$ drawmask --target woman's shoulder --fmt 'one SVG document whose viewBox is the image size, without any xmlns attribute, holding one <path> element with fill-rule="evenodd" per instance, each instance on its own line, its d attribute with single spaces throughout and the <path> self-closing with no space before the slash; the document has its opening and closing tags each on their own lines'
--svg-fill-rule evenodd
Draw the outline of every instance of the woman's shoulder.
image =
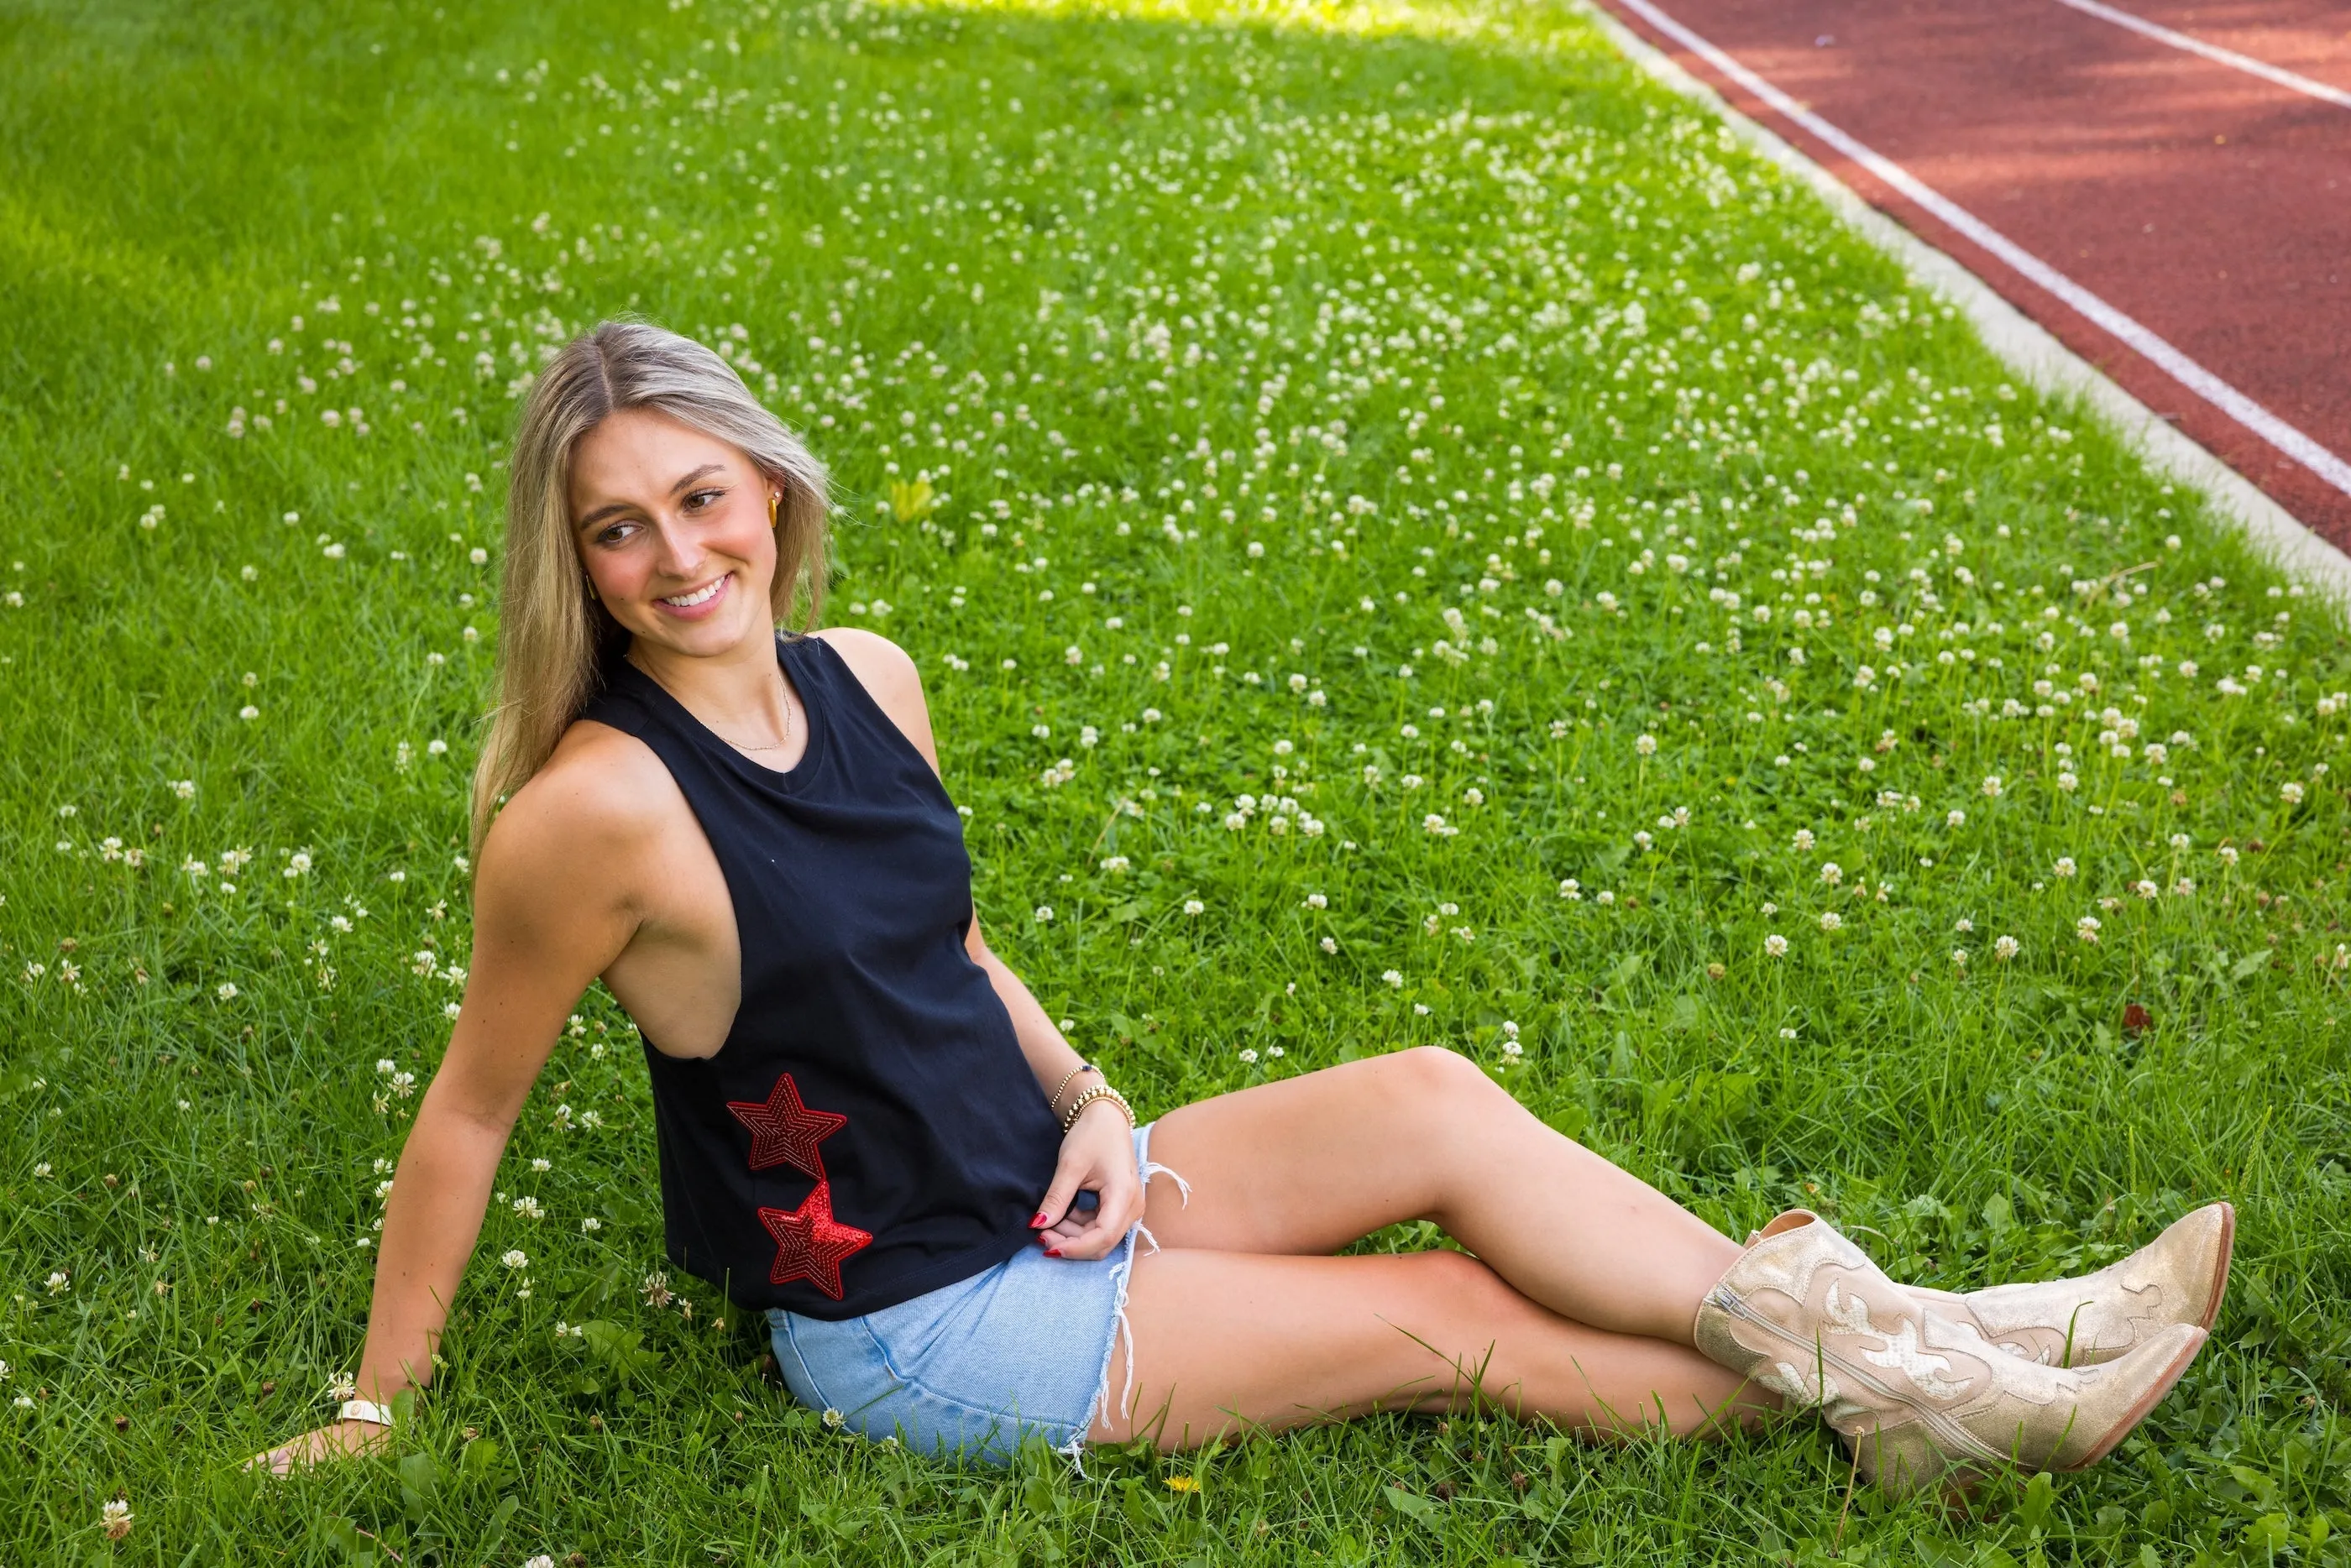
<svg viewBox="0 0 2351 1568">
<path fill-rule="evenodd" d="M 810 639 L 824 643 L 879 700 L 888 693 L 911 692 L 919 699 L 921 688 L 919 673 L 912 657 L 893 641 L 877 633 L 856 628 L 839 627 L 823 628 L 810 634 Z"/>
<path fill-rule="evenodd" d="M 831 628 L 810 634 L 838 655 L 874 702 L 936 770 L 935 747 L 918 669 L 911 657 L 900 647 L 876 633 L 852 628 Z"/>
<path fill-rule="evenodd" d="M 621 852 L 655 837 L 684 803 L 664 763 L 642 740 L 592 719 L 571 723 L 547 762 L 504 805 L 493 825 L 485 849 L 486 866 L 496 846 L 507 849 L 503 860 L 528 864 L 546 855 L 569 858 Z"/>
</svg>

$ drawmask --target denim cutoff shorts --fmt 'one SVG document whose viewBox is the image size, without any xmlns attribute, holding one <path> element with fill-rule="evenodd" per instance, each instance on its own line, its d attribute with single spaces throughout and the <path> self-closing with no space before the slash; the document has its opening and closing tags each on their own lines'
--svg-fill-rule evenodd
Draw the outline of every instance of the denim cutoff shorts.
<svg viewBox="0 0 2351 1568">
<path fill-rule="evenodd" d="M 893 1438 L 919 1453 L 1005 1465 L 1031 1436 L 1075 1459 L 1105 1398 L 1139 1224 L 1100 1261 L 1053 1259 L 1034 1244 L 973 1277 L 859 1317 L 831 1322 L 771 1308 L 772 1347 L 790 1394 L 811 1409 L 840 1413 L 843 1426 L 872 1439 Z M 1167 1171 L 1148 1162 L 1148 1124 L 1133 1134 L 1137 1169 L 1144 1181 Z"/>
</svg>

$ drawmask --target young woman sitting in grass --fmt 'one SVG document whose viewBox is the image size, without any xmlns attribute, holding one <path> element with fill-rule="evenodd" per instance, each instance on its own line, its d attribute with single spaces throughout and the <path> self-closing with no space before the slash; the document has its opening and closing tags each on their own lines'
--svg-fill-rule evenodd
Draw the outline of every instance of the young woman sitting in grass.
<svg viewBox="0 0 2351 1568">
<path fill-rule="evenodd" d="M 407 1142 L 389 1199 L 358 1392 L 334 1422 L 264 1456 L 277 1469 L 381 1441 L 396 1393 L 425 1383 L 512 1125 L 579 996 L 600 977 L 642 1029 L 656 1116 L 668 1257 L 769 1318 L 777 1362 L 798 1399 L 924 1450 L 999 1460 L 1026 1438 L 1193 1446 L 1230 1430 L 1485 1403 L 1589 1432 L 1704 1434 L 1782 1405 L 1813 1406 L 1851 1442 L 1862 1471 L 1899 1490 L 1959 1485 L 1992 1466 L 2079 1469 L 2108 1452 L 2175 1382 L 2203 1342 L 2225 1286 L 2233 1216 L 2225 1203 L 2197 1211 L 2135 1256 L 2085 1279 L 1955 1296 L 1896 1285 L 1822 1219 L 1793 1210 L 1742 1246 L 1535 1118 L 1462 1056 L 1426 1048 L 1339 1066 L 1186 1106 L 1144 1127 L 982 939 L 958 815 L 942 782 L 915 664 L 864 630 L 777 631 L 817 618 L 827 547 L 825 471 L 713 352 L 652 326 L 612 322 L 568 345 L 530 391 L 513 454 L 497 705 L 475 784 L 475 942 L 461 1014 Z M 1334 1257 L 1366 1233 L 1411 1218 L 1434 1220 L 1469 1251 Z"/>
</svg>

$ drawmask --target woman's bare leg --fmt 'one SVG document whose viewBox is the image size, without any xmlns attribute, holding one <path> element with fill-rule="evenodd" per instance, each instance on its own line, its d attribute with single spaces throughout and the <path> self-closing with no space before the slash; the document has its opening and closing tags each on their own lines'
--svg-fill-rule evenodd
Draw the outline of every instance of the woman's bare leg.
<svg viewBox="0 0 2351 1568">
<path fill-rule="evenodd" d="M 1711 1431 L 1770 1407 L 1771 1398 L 1683 1345 L 1591 1328 L 1564 1319 L 1520 1295 L 1479 1261 L 1444 1251 L 1397 1256 L 1305 1257 L 1170 1249 L 1136 1261 L 1126 1311 L 1134 1356 L 1131 1386 L 1121 1356 L 1113 1356 L 1109 1396 L 1092 1436 L 1115 1442 L 1147 1436 L 1167 1449 L 1189 1448 L 1238 1428 L 1277 1428 L 1386 1408 L 1458 1409 L 1477 1398 L 1518 1416 L 1539 1416 L 1598 1435 L 1661 1428 L 1681 1437 Z"/>
<path fill-rule="evenodd" d="M 1149 1183 L 1145 1223 L 1162 1250 L 1137 1259 L 1126 1307 L 1134 1383 L 1116 1368 L 1095 1436 L 1115 1441 L 1147 1433 L 1167 1448 L 1190 1447 L 1239 1426 L 1276 1428 L 1389 1408 L 1452 1408 L 1474 1399 L 1597 1432 L 1660 1428 L 1687 1436 L 1777 1404 L 1689 1348 L 1698 1301 L 1737 1258 L 1739 1246 L 1653 1189 L 1542 1125 L 1467 1059 L 1442 1050 L 1416 1049 L 1187 1105 L 1155 1123 L 1150 1156 L 1189 1183 L 1188 1202 L 1165 1177 Z M 1430 1219 L 1475 1252 L 1336 1258 L 1326 1254 L 1379 1228 L 1407 1219 Z"/>
<path fill-rule="evenodd" d="M 1162 1248 L 1269 1254 L 1327 1254 L 1379 1228 L 1410 1219 L 1430 1219 L 1454 1236 L 1520 1294 L 1557 1315 L 1596 1329 L 1689 1345 L 1698 1301 L 1739 1256 L 1739 1245 L 1633 1176 L 1544 1126 L 1473 1064 L 1448 1051 L 1424 1048 L 1354 1063 L 1196 1103 L 1166 1115 L 1153 1127 L 1151 1157 L 1189 1182 L 1188 1204 L 1164 1177 L 1150 1183 L 1145 1223 Z"/>
</svg>

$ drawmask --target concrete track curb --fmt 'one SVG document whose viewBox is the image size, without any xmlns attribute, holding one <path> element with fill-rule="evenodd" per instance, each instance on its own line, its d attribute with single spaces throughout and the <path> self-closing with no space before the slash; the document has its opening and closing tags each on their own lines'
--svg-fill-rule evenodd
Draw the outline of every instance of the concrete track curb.
<svg viewBox="0 0 2351 1568">
<path fill-rule="evenodd" d="M 2154 468 L 2205 494 L 2216 514 L 2237 524 L 2259 555 L 2340 603 L 2351 603 L 2351 558 L 2313 532 L 2263 492 L 2116 384 L 2017 308 L 1964 265 L 1881 212 L 1783 138 L 1731 106 L 1718 91 L 1590 0 L 1579 0 L 1578 9 L 1632 61 L 1665 87 L 1716 113 L 1759 153 L 1811 185 L 1852 228 L 1968 316 L 1990 348 L 2022 379 L 2047 393 L 2077 398 L 2110 425 Z"/>
</svg>

